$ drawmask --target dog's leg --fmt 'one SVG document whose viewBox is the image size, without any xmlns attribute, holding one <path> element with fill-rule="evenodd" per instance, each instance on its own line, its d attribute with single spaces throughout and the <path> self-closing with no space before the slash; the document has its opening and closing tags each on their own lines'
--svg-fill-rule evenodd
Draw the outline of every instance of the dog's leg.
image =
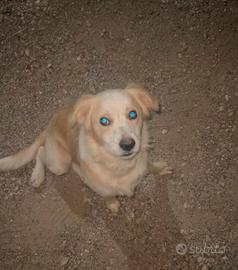
<svg viewBox="0 0 238 270">
<path fill-rule="evenodd" d="M 44 156 L 45 154 L 44 160 L 46 167 L 53 173 L 57 175 L 61 175 L 67 172 L 68 171 L 71 164 L 71 159 L 70 155 L 66 149 L 59 143 L 54 141 L 55 140 L 48 139 L 45 144 L 45 151 Z"/>
<path fill-rule="evenodd" d="M 115 215 L 119 210 L 120 206 L 120 202 L 114 197 L 110 197 L 106 198 L 106 204 L 108 209 L 110 209 Z"/>
<path fill-rule="evenodd" d="M 162 161 L 150 162 L 149 162 L 148 166 L 148 170 L 150 173 L 164 175 L 172 174 L 173 170 L 169 165 L 168 167 L 168 163 L 166 161 L 160 160 Z"/>
<path fill-rule="evenodd" d="M 32 173 L 31 178 L 29 182 L 32 186 L 36 188 L 40 186 L 44 180 L 45 179 L 45 175 L 44 160 L 44 148 L 45 147 L 41 146 L 38 151 L 37 154 L 36 159 L 36 163 Z"/>
</svg>

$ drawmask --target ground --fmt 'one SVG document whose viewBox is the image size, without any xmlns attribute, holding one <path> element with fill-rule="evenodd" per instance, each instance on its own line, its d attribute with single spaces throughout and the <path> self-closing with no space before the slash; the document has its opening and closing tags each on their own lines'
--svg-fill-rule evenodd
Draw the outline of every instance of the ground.
<svg viewBox="0 0 238 270">
<path fill-rule="evenodd" d="M 153 146 L 150 156 L 152 160 L 165 160 L 175 169 L 172 175 L 160 176 L 147 175 L 137 189 L 134 198 L 120 198 L 122 207 L 117 215 L 111 213 L 105 206 L 103 199 L 84 186 L 77 175 L 72 172 L 58 178 L 47 172 L 47 180 L 40 190 L 35 190 L 28 185 L 33 163 L 13 172 L 0 173 L 0 270 L 37 269 L 96 269 L 100 270 L 189 269 L 238 269 L 238 192 L 237 166 L 238 140 L 237 136 L 238 80 L 238 1 L 193 0 L 129 1 L 99 1 L 1 0 L 0 8 L 0 157 L 10 154 L 32 142 L 46 125 L 53 112 L 62 105 L 75 99 L 83 93 L 96 93 L 105 89 L 124 87 L 130 81 L 141 83 L 158 97 L 162 105 L 162 113 L 153 117 L 149 124 Z"/>
</svg>

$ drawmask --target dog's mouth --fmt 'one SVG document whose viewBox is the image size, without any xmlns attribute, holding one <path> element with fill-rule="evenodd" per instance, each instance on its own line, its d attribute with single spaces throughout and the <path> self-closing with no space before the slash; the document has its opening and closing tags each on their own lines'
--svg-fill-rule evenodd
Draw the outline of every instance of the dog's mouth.
<svg viewBox="0 0 238 270">
<path fill-rule="evenodd" d="M 121 156 L 129 156 L 133 155 L 133 152 L 128 152 L 130 153 L 125 153 Z"/>
<path fill-rule="evenodd" d="M 126 152 L 121 155 L 122 158 L 127 159 L 133 158 L 136 154 L 138 152 L 131 151 L 133 152 Z"/>
</svg>

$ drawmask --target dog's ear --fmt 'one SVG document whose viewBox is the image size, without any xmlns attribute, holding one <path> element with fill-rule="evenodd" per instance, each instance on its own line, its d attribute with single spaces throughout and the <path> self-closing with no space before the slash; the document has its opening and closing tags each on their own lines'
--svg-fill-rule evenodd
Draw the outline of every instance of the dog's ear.
<svg viewBox="0 0 238 270">
<path fill-rule="evenodd" d="M 145 117 L 149 117 L 150 116 L 152 111 L 154 111 L 158 113 L 160 112 L 160 107 L 158 99 L 154 96 L 152 95 L 142 87 L 138 85 L 134 84 L 129 84 L 125 89 L 132 98 L 137 102 L 141 109 Z"/>
<path fill-rule="evenodd" d="M 85 95 L 78 99 L 78 100 L 75 104 L 73 109 L 73 113 L 72 122 L 74 124 L 84 125 L 85 129 L 90 129 L 91 123 L 91 113 L 93 105 L 95 100 L 95 96 L 93 95 Z"/>
</svg>

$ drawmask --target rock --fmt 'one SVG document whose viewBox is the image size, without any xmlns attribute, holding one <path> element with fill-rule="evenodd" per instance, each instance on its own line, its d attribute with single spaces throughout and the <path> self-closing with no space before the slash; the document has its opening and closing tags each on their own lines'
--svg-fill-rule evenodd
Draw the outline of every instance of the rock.
<svg viewBox="0 0 238 270">
<path fill-rule="evenodd" d="M 30 52 L 29 48 L 26 48 L 25 50 L 25 54 L 28 58 L 30 56 Z"/>
<path fill-rule="evenodd" d="M 197 259 L 197 262 L 200 263 L 203 261 L 203 257 L 199 256 Z"/>
<path fill-rule="evenodd" d="M 162 129 L 162 134 L 164 135 L 168 133 L 168 130 L 166 129 Z"/>
<path fill-rule="evenodd" d="M 134 212 L 133 211 L 129 211 L 126 215 L 127 220 L 130 222 L 132 222 L 134 220 L 135 216 Z"/>
<path fill-rule="evenodd" d="M 69 261 L 69 257 L 64 256 L 64 258 L 63 256 L 60 262 L 60 265 L 63 266 L 67 265 L 67 264 Z"/>
<path fill-rule="evenodd" d="M 219 110 L 218 108 L 219 112 L 225 111 L 224 110 L 224 106 L 222 105 L 220 105 Z"/>
<path fill-rule="evenodd" d="M 113 199 L 106 201 L 107 206 L 108 210 L 109 208 L 113 214 L 115 214 L 119 211 L 120 205 L 120 203 L 117 199 L 113 198 Z"/>
<path fill-rule="evenodd" d="M 185 202 L 183 206 L 185 210 L 186 209 L 190 207 L 189 206 L 187 202 Z"/>
</svg>

